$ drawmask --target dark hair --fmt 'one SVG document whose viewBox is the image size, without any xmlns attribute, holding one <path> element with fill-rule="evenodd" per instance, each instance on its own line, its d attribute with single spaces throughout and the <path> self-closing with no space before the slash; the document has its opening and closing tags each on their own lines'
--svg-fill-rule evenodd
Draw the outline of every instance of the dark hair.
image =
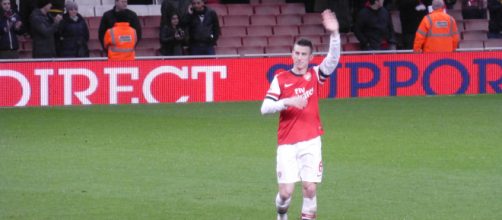
<svg viewBox="0 0 502 220">
<path fill-rule="evenodd" d="M 369 2 L 371 5 L 375 4 L 376 0 L 369 0 Z"/>
<path fill-rule="evenodd" d="M 313 45 L 311 41 L 307 39 L 303 38 L 300 39 L 295 42 L 295 45 L 304 46 L 309 47 L 312 54 L 313 52 Z"/>
</svg>

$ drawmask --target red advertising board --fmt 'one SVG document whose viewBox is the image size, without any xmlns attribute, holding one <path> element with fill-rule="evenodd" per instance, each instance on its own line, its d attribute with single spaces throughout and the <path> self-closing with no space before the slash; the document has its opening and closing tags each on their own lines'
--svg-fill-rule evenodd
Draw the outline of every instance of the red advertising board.
<svg viewBox="0 0 502 220">
<path fill-rule="evenodd" d="M 263 99 L 270 82 L 275 73 L 289 69 L 292 61 L 288 56 L 279 58 L 235 58 L 213 59 L 159 60 L 142 60 L 123 62 L 101 61 L 43 62 L 28 62 L 0 63 L 0 106 L 39 106 L 146 103 L 246 101 Z M 413 96 L 434 95 L 502 93 L 502 52 L 465 52 L 430 54 L 343 55 L 337 68 L 323 88 L 322 93 L 323 98 L 373 97 L 396 96 Z M 321 63 L 323 56 L 316 56 L 311 65 Z"/>
</svg>

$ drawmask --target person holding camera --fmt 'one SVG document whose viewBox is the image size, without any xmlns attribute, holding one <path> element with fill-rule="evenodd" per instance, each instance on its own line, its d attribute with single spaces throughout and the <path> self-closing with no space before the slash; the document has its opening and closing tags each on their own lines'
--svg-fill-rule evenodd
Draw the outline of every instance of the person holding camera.
<svg viewBox="0 0 502 220">
<path fill-rule="evenodd" d="M 78 12 L 78 5 L 74 2 L 68 1 L 65 6 L 66 12 L 63 17 L 58 33 L 58 53 L 59 57 L 89 57 L 89 52 L 87 44 L 89 40 L 89 31 L 86 23 L 84 19 Z"/>
<path fill-rule="evenodd" d="M 1 0 L 1 8 L 2 8 L 0 16 L 0 59 L 14 59 L 19 58 L 18 50 L 19 48 L 19 43 L 17 37 L 18 34 L 22 34 L 22 26 L 21 17 L 11 8 L 11 4 L 10 0 Z"/>
<path fill-rule="evenodd" d="M 33 48 L 32 54 L 33 58 L 53 58 L 57 57 L 55 39 L 55 35 L 58 30 L 62 17 L 60 14 L 55 15 L 54 17 L 50 16 L 49 12 L 52 7 L 52 4 L 50 0 L 37 0 L 37 6 L 38 8 L 33 11 L 30 16 L 31 32 Z"/>
<path fill-rule="evenodd" d="M 171 15 L 169 23 L 166 21 L 164 26 L 161 27 L 160 34 L 160 39 L 161 47 L 160 52 L 162 56 L 172 56 L 183 55 L 183 47 L 185 43 L 187 38 L 183 29 L 179 25 L 179 15 L 175 13 Z"/>
</svg>

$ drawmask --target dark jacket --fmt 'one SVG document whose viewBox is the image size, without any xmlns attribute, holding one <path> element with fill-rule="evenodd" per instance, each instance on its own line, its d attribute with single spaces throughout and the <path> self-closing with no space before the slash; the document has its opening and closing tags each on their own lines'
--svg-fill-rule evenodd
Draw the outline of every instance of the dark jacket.
<svg viewBox="0 0 502 220">
<path fill-rule="evenodd" d="M 59 57 L 89 57 L 89 53 L 87 45 L 89 38 L 89 32 L 87 24 L 82 16 L 78 13 L 78 20 L 76 21 L 70 18 L 69 14 L 64 14 L 63 19 L 60 24 L 58 34 L 58 53 Z"/>
<path fill-rule="evenodd" d="M 418 11 L 417 12 L 416 7 L 420 4 L 415 0 L 401 0 L 399 1 L 398 2 L 398 6 L 400 14 L 401 26 L 403 34 L 404 33 L 415 34 L 420 23 L 424 16 L 428 14 L 428 11 L 426 7 L 424 10 Z"/>
<path fill-rule="evenodd" d="M 22 33 L 22 30 L 15 30 L 15 24 L 17 21 L 21 21 L 21 17 L 16 13 L 12 12 L 5 12 L 1 11 L 0 20 L 0 50 L 18 50 L 19 48 L 19 43 L 17 37 L 17 35 Z"/>
<path fill-rule="evenodd" d="M 176 55 L 183 55 L 183 46 L 186 41 L 187 37 L 183 30 L 179 27 L 175 28 L 169 25 L 165 25 L 161 27 L 160 33 L 160 37 L 161 49 L 160 48 L 161 55 L 165 56 Z M 178 37 L 175 36 L 177 35 Z"/>
<path fill-rule="evenodd" d="M 356 19 L 356 23 L 354 28 L 354 32 L 361 44 L 362 49 L 367 50 L 382 50 L 382 43 L 386 41 L 389 44 L 396 44 L 393 27 L 392 21 L 389 12 L 383 7 L 376 10 L 366 7 L 361 10 L 358 14 Z"/>
<path fill-rule="evenodd" d="M 116 21 L 115 13 L 115 6 L 114 8 L 104 13 L 102 17 L 98 32 L 99 37 L 98 35 L 100 41 L 103 48 L 104 50 L 103 43 L 104 37 L 107 30 L 113 27 Z M 125 10 L 127 17 L 128 17 L 127 22 L 129 22 L 130 26 L 134 28 L 136 31 L 138 43 L 141 40 L 142 36 L 142 31 L 140 22 L 138 17 L 136 13 L 135 12 L 128 9 Z"/>
<path fill-rule="evenodd" d="M 502 29 L 502 4 L 500 1 L 496 0 L 488 0 L 488 9 L 490 13 L 489 27 L 489 31 L 495 33 L 499 33 Z"/>
<path fill-rule="evenodd" d="M 190 45 L 201 46 L 215 46 L 220 34 L 220 28 L 219 24 L 218 17 L 215 11 L 207 7 L 205 7 L 203 11 L 200 12 L 194 11 L 193 14 L 185 16 L 183 20 L 182 25 L 188 28 L 189 32 L 190 40 L 189 39 Z M 202 22 L 200 17 L 204 18 Z"/>
<path fill-rule="evenodd" d="M 55 35 L 58 29 L 58 24 L 54 23 L 52 18 L 48 15 L 44 15 L 39 9 L 35 9 L 32 13 L 30 17 L 31 29 L 32 42 L 33 48 L 33 58 L 52 58 L 57 56 L 56 52 L 55 39 Z"/>
</svg>

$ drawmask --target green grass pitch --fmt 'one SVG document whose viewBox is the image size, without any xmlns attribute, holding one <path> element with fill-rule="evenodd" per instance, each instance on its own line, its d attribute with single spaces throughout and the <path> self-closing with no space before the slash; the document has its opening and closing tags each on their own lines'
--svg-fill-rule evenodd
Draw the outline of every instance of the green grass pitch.
<svg viewBox="0 0 502 220">
<path fill-rule="evenodd" d="M 259 110 L 261 102 L 216 103 L 26 108 L 0 108 L 0 219 L 225 219 L 275 219 L 274 199 L 276 191 L 275 162 L 277 116 L 261 116 Z M 325 132 L 323 139 L 324 179 L 318 190 L 318 219 L 502 219 L 502 94 L 476 96 L 408 97 L 394 98 L 322 100 L 320 106 Z M 297 219 L 301 206 L 301 193 L 297 187 L 290 210 L 290 219 Z"/>
</svg>

